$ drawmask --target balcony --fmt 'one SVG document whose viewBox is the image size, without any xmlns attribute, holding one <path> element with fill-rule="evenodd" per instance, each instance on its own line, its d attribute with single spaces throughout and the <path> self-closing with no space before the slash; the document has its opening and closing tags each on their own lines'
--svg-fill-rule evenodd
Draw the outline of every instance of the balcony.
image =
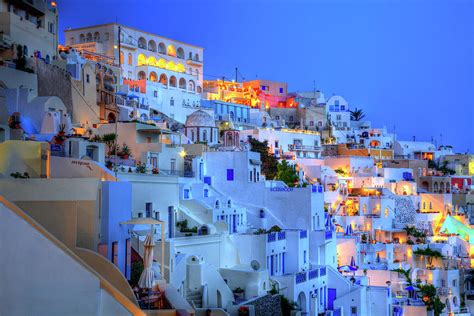
<svg viewBox="0 0 474 316">
<path fill-rule="evenodd" d="M 176 176 L 181 177 L 192 178 L 196 175 L 195 174 L 193 171 L 185 170 L 171 170 L 159 169 L 158 175 L 172 176 Z"/>
<path fill-rule="evenodd" d="M 187 64 L 189 65 L 198 66 L 202 66 L 203 64 L 203 62 L 199 60 L 193 59 L 188 58 L 186 61 Z"/>
<path fill-rule="evenodd" d="M 288 146 L 288 150 L 291 151 L 320 151 L 323 149 L 319 146 L 301 145 L 293 144 L 289 144 Z"/>
<path fill-rule="evenodd" d="M 307 278 L 307 273 L 305 272 L 302 272 L 295 274 L 295 283 L 298 284 L 306 282 Z"/>
<path fill-rule="evenodd" d="M 315 270 L 310 270 L 308 273 L 308 279 L 310 280 L 318 277 L 319 275 L 319 269 L 313 269 Z"/>
</svg>

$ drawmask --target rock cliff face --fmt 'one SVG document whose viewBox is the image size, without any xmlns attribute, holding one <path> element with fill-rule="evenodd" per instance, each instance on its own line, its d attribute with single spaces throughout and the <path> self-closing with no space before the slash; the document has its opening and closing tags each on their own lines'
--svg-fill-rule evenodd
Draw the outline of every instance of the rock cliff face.
<svg viewBox="0 0 474 316">
<path fill-rule="evenodd" d="M 38 78 L 38 96 L 56 96 L 60 98 L 63 102 L 69 114 L 73 112 L 73 104 L 71 86 L 71 81 L 69 73 L 62 69 L 56 66 L 51 64 L 47 64 L 41 60 L 38 60 L 35 67 Z"/>
<path fill-rule="evenodd" d="M 415 224 L 415 219 L 416 209 L 414 204 L 411 198 L 407 196 L 395 196 L 391 197 L 395 200 L 395 222 L 403 224 Z"/>
</svg>

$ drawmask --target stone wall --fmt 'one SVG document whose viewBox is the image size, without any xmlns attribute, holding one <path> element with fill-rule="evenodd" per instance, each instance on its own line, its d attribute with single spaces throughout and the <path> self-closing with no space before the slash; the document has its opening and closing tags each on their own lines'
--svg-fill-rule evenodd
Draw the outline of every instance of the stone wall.
<svg viewBox="0 0 474 316">
<path fill-rule="evenodd" d="M 251 301 L 246 302 L 245 305 L 253 305 L 255 309 L 255 316 L 282 316 L 281 307 L 281 295 L 267 295 L 265 296 L 259 297 Z"/>
<path fill-rule="evenodd" d="M 60 98 L 63 102 L 69 114 L 72 114 L 73 108 L 72 94 L 71 87 L 71 81 L 69 73 L 65 70 L 54 65 L 48 64 L 41 60 L 37 60 L 35 67 L 35 71 L 38 77 L 38 96 L 56 96 Z"/>
</svg>

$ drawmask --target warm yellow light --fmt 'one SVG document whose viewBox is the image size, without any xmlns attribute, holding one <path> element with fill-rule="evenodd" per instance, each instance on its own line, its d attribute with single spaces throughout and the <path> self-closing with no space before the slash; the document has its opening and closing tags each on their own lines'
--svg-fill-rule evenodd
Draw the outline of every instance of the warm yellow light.
<svg viewBox="0 0 474 316">
<path fill-rule="evenodd" d="M 186 155 L 187 154 L 185 150 L 184 149 L 179 153 L 180 157 L 184 158 Z"/>
<path fill-rule="evenodd" d="M 52 2 L 50 3 L 52 7 L 56 7 L 57 5 L 58 4 L 54 1 L 50 1 Z"/>
<path fill-rule="evenodd" d="M 116 45 L 114 45 L 114 49 L 118 49 L 118 46 Z"/>
</svg>

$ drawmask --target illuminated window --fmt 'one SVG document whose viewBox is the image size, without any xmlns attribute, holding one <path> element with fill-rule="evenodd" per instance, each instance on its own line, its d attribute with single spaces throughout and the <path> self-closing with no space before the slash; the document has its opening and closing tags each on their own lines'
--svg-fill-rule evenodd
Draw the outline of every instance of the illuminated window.
<svg viewBox="0 0 474 316">
<path fill-rule="evenodd" d="M 145 55 L 143 54 L 139 54 L 138 57 L 138 66 L 146 65 L 147 60 Z"/>
<path fill-rule="evenodd" d="M 165 74 L 161 74 L 160 77 L 159 82 L 165 86 L 166 88 L 168 85 L 168 79 L 166 75 Z"/>
<path fill-rule="evenodd" d="M 133 61 L 132 55 L 130 52 L 128 55 L 128 65 L 132 65 L 132 59 Z"/>
<path fill-rule="evenodd" d="M 177 80 L 175 76 L 171 76 L 170 78 L 170 82 L 169 83 L 171 87 L 177 87 Z"/>
<path fill-rule="evenodd" d="M 146 78 L 146 73 L 144 71 L 140 71 L 138 74 L 138 76 L 137 76 L 139 80 L 147 79 Z"/>
<path fill-rule="evenodd" d="M 157 82 L 157 74 L 155 72 L 151 72 L 149 78 L 150 81 Z"/>
<path fill-rule="evenodd" d="M 169 61 L 166 66 L 166 69 L 174 71 L 176 71 L 176 65 L 173 61 Z"/>
<path fill-rule="evenodd" d="M 148 56 L 147 63 L 148 65 L 155 66 L 157 62 L 156 63 L 156 58 L 154 56 L 150 56 L 149 58 Z"/>
<path fill-rule="evenodd" d="M 184 73 L 185 72 L 185 68 L 184 65 L 179 63 L 178 65 L 177 63 L 176 70 L 176 71 Z"/>
<path fill-rule="evenodd" d="M 161 68 L 166 68 L 166 65 L 167 63 L 165 59 L 161 58 L 157 63 L 157 66 Z"/>
<path fill-rule="evenodd" d="M 121 50 L 120 55 L 120 64 L 123 64 L 124 62 L 124 54 Z"/>
<path fill-rule="evenodd" d="M 384 213 L 385 218 L 389 217 L 388 216 L 388 208 L 385 208 Z"/>
<path fill-rule="evenodd" d="M 167 53 L 169 56 L 176 57 L 177 53 L 176 55 L 176 50 L 174 46 L 173 45 L 169 45 L 167 49 Z"/>
</svg>

